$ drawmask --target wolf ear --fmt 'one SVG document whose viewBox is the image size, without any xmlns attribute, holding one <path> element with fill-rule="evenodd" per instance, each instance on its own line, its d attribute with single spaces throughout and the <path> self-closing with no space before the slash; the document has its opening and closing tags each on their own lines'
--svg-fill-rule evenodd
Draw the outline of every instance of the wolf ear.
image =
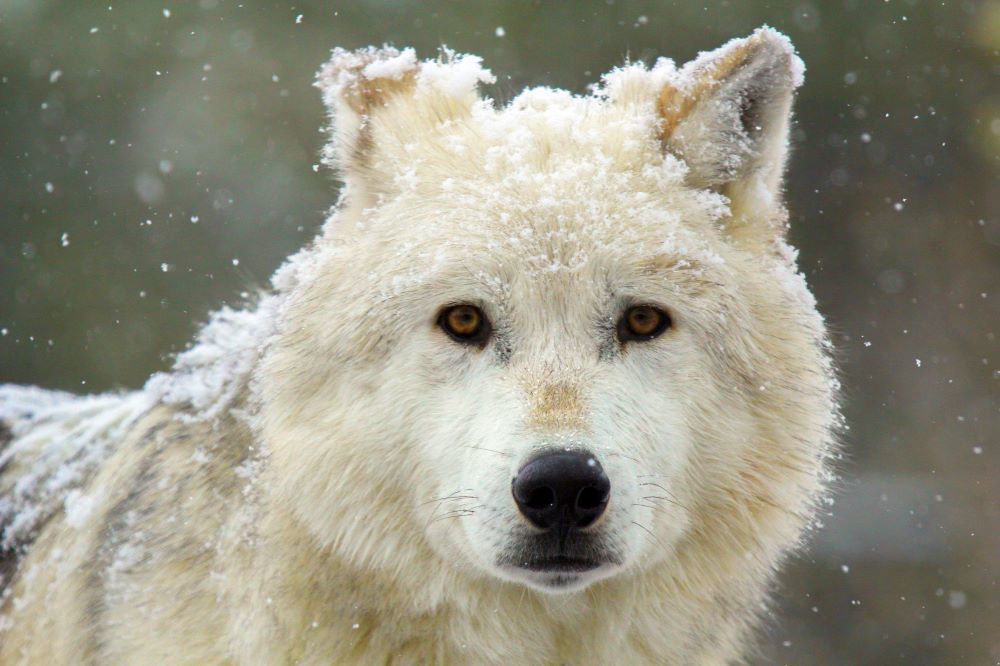
<svg viewBox="0 0 1000 666">
<path fill-rule="evenodd" d="M 766 26 L 747 38 L 733 41 L 717 50 L 705 53 L 684 67 L 664 85 L 657 98 L 661 137 L 665 149 L 683 159 L 689 169 L 687 177 L 692 186 L 712 188 L 730 197 L 732 213 L 730 231 L 737 236 L 759 236 L 756 240 L 772 240 L 784 230 L 772 227 L 785 225 L 780 191 L 788 147 L 788 134 L 793 93 L 802 81 L 804 67 L 787 38 Z"/>
<path fill-rule="evenodd" d="M 324 150 L 324 161 L 345 176 L 358 169 L 362 169 L 368 161 L 372 145 L 372 116 L 391 103 L 393 98 L 412 94 L 419 66 L 413 49 L 398 50 L 390 47 L 368 48 L 350 52 L 340 48 L 333 49 L 331 58 L 318 73 L 316 84 L 323 92 L 323 99 L 332 121 L 331 141 Z"/>
<path fill-rule="evenodd" d="M 419 62 L 412 47 L 401 50 L 384 46 L 350 51 L 338 48 L 333 50 L 331 59 L 318 73 L 316 84 L 321 90 L 332 122 L 331 139 L 323 154 L 324 163 L 336 169 L 345 183 L 349 197 L 362 194 L 369 205 L 376 195 L 390 192 L 396 175 L 393 171 L 402 161 L 396 157 L 409 144 L 441 123 L 467 115 L 479 99 L 476 89 L 477 83 L 495 81 L 489 71 L 481 68 L 479 58 L 442 49 L 438 60 Z"/>
</svg>

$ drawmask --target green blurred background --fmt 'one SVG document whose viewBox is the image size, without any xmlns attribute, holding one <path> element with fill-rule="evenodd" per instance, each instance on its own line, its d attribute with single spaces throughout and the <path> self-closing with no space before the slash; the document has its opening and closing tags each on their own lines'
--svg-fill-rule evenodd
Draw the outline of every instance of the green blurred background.
<svg viewBox="0 0 1000 666">
<path fill-rule="evenodd" d="M 554 85 L 578 91 L 626 58 L 672 57 L 681 62 L 765 23 L 789 33 L 809 68 L 799 97 L 787 191 L 801 263 L 835 332 L 845 379 L 849 430 L 841 486 L 806 554 L 794 560 L 785 576 L 758 663 L 879 664 L 983 664 L 1000 662 L 998 451 L 1000 236 L 998 170 L 1000 139 L 1000 2 L 894 0 L 637 2 L 614 0 L 563 2 L 309 2 L 0 0 L 0 379 L 84 392 L 140 386 L 151 371 L 165 368 L 210 310 L 264 284 L 282 259 L 313 236 L 339 187 L 317 164 L 324 116 L 312 76 L 333 46 L 354 47 L 389 42 L 432 56 L 440 44 L 482 55 L 500 79 L 488 92 L 503 101 L 526 85 Z"/>
</svg>

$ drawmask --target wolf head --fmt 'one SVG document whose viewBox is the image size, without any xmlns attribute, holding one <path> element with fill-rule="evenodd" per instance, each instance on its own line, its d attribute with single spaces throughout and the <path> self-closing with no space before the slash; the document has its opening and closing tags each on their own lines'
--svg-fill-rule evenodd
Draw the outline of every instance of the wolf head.
<svg viewBox="0 0 1000 666">
<path fill-rule="evenodd" d="M 578 590 L 606 578 L 628 578 L 687 567 L 700 576 L 730 575 L 737 567 L 764 575 L 798 537 L 819 489 L 834 422 L 834 391 L 821 320 L 784 240 L 786 221 L 781 194 L 792 95 L 801 78 L 801 65 L 784 36 L 764 28 L 677 69 L 669 60 L 614 69 L 586 97 L 546 88 L 527 90 L 501 108 L 477 95 L 477 83 L 494 81 L 477 57 L 444 52 L 438 60 L 418 62 L 412 50 L 336 51 L 318 81 L 333 118 L 332 141 L 325 156 L 345 182 L 342 198 L 317 241 L 277 281 L 287 295 L 279 330 L 256 377 L 261 432 L 269 452 L 275 495 L 323 549 L 361 568 L 397 573 L 420 567 L 442 588 L 455 579 L 519 583 L 548 593 Z"/>
</svg>

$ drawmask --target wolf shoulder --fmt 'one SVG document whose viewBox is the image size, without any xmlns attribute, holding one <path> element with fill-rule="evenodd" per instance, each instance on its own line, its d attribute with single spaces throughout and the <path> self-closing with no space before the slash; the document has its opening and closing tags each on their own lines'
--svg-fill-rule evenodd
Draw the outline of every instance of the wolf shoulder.
<svg viewBox="0 0 1000 666">
<path fill-rule="evenodd" d="M 244 420 L 231 412 L 211 421 L 197 420 L 178 408 L 158 405 L 134 421 L 109 448 L 108 456 L 58 504 L 39 502 L 39 511 L 49 511 L 32 532 L 3 551 L 4 589 L 0 609 L 0 663 L 69 663 L 85 657 L 97 661 L 135 654 L 169 654 L 180 644 L 189 644 L 204 632 L 205 655 L 211 657 L 208 634 L 219 635 L 222 621 L 214 604 L 218 596 L 213 575 L 219 555 L 240 542 L 241 532 L 252 528 L 240 514 L 246 508 L 254 451 L 250 429 Z M 45 465 L 46 461 L 22 459 L 47 447 L 43 444 L 21 449 L 22 460 L 13 455 L 0 473 L 0 497 L 9 499 L 19 480 L 35 465 Z M 148 631 L 122 632 L 120 627 L 136 623 L 157 628 L 155 637 Z M 168 621 L 181 609 L 200 626 Z M 171 579 L 172 599 L 163 598 L 164 577 Z M 18 438 L 8 437 L 7 449 L 18 446 Z M 121 643 L 136 640 L 145 644 L 132 646 Z M 53 481 L 51 474 L 38 485 Z"/>
</svg>

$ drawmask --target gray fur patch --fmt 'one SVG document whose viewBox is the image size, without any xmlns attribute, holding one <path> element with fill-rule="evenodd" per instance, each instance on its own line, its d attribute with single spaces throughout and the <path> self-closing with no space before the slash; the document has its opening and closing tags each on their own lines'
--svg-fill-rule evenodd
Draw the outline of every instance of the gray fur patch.
<svg viewBox="0 0 1000 666">
<path fill-rule="evenodd" d="M 0 546 L 0 606 L 2 606 L 2 601 L 6 595 L 6 591 L 15 574 L 22 550 L 21 548 L 13 548 L 5 549 Z M 0 454 L 13 440 L 13 434 L 8 426 L 0 421 Z M 0 468 L 0 474 L 2 474 L 7 464 L 8 460 Z M 1 534 L 5 526 L 0 524 L 0 532 Z"/>
<path fill-rule="evenodd" d="M 13 433 L 7 424 L 0 421 L 0 453 L 2 453 L 7 446 L 13 441 Z M 5 461 L 0 467 L 0 474 L 2 474 L 9 461 Z"/>
</svg>

